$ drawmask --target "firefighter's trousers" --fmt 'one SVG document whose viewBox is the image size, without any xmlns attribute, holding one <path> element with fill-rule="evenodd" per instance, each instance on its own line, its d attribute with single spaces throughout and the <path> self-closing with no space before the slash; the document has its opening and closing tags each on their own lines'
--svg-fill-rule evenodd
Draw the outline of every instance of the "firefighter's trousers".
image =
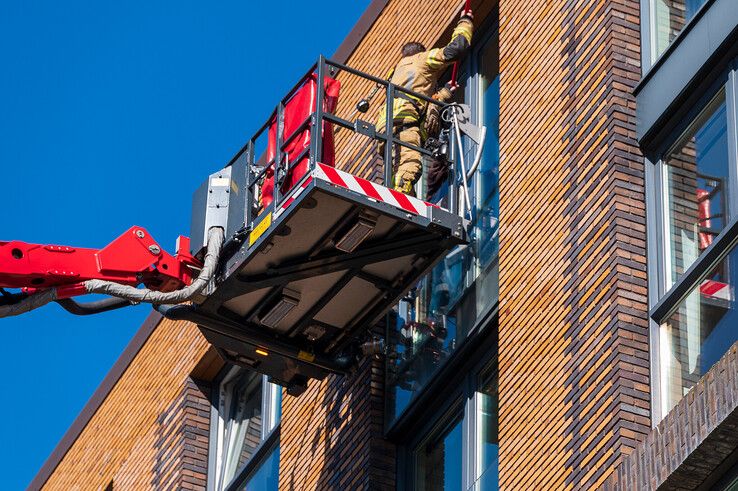
<svg viewBox="0 0 738 491">
<path fill-rule="evenodd" d="M 396 145 L 395 154 L 396 170 L 394 184 L 395 189 L 408 194 L 414 194 L 414 186 L 420 178 L 422 174 L 422 162 L 420 152 L 402 145 Z M 422 145 L 422 140 L 420 126 L 416 124 L 411 126 L 406 126 L 401 129 L 397 136 L 400 141 L 419 147 Z"/>
<path fill-rule="evenodd" d="M 394 176 L 392 184 L 393 188 L 406 194 L 415 195 L 414 186 L 420 178 L 422 174 L 422 158 L 419 151 L 395 143 L 393 147 L 392 158 Z M 419 126 L 404 126 L 394 136 L 402 142 L 421 147 L 423 140 Z M 378 145 L 377 151 L 380 156 L 384 155 L 385 144 L 383 142 Z"/>
</svg>

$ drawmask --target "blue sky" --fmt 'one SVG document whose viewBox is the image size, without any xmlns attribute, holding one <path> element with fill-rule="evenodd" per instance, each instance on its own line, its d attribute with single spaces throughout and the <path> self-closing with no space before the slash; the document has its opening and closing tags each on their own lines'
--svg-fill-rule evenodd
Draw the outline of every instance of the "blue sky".
<svg viewBox="0 0 738 491">
<path fill-rule="evenodd" d="M 147 2 L 70 1 L 0 2 L 0 192 L 2 196 L 0 239 L 100 248 L 134 224 L 147 228 L 171 253 L 178 234 L 189 234 L 191 193 L 208 174 L 223 166 L 268 116 L 275 103 L 320 54 L 332 55 L 370 1 L 253 2 L 241 1 L 199 2 L 187 0 Z M 54 304 L 21 317 L 1 320 L 0 367 L 4 382 L 0 403 L 4 423 L 0 460 L 3 489 L 22 489 L 28 484 L 151 310 L 144 305 L 91 317 L 73 317 Z"/>
</svg>

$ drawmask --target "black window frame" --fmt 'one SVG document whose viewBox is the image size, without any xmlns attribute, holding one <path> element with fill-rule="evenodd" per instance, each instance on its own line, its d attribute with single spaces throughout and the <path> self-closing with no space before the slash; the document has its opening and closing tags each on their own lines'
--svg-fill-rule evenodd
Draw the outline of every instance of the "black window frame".
<svg viewBox="0 0 738 491">
<path fill-rule="evenodd" d="M 401 427 L 395 426 L 388 437 L 397 444 L 397 490 L 402 491 L 410 491 L 416 489 L 416 451 L 432 436 L 448 426 L 459 417 L 468 418 L 475 409 L 473 404 L 474 398 L 481 384 L 481 374 L 493 370 L 499 380 L 498 370 L 496 316 L 489 327 L 493 335 L 487 335 L 467 345 L 475 348 L 464 350 L 462 358 L 463 363 L 453 366 L 453 370 L 445 370 L 434 390 L 426 390 L 422 395 L 422 405 L 414 406 L 411 414 L 404 414 Z M 463 433 L 464 454 L 466 458 L 462 472 L 467 481 L 472 478 L 473 469 L 468 449 L 474 442 L 469 434 Z M 464 425 L 475 434 L 479 431 L 474 422 L 468 420 Z"/>
</svg>

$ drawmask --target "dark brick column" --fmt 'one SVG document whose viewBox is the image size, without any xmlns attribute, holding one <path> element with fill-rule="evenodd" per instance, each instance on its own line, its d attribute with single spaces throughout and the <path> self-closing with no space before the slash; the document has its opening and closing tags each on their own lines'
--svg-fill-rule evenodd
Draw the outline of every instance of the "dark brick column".
<svg viewBox="0 0 738 491">
<path fill-rule="evenodd" d="M 160 416 L 158 420 L 157 438 L 155 446 L 157 451 L 151 484 L 156 489 L 172 489 L 205 490 L 207 485 L 208 446 L 210 425 L 210 403 L 209 399 L 210 387 L 208 383 L 188 378 L 180 394 Z"/>
</svg>

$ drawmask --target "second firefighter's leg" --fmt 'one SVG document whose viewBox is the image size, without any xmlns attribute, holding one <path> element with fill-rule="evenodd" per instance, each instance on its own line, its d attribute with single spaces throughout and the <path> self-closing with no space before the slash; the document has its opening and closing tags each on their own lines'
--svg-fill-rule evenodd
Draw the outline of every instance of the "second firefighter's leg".
<svg viewBox="0 0 738 491">
<path fill-rule="evenodd" d="M 399 155 L 399 165 L 395 176 L 394 185 L 395 189 L 406 194 L 415 196 L 414 186 L 419 179 L 422 173 L 421 153 L 416 150 L 404 146 L 400 146 Z M 419 147 L 421 146 L 421 136 L 419 126 L 413 126 L 402 130 L 398 136 L 401 141 Z"/>
</svg>

